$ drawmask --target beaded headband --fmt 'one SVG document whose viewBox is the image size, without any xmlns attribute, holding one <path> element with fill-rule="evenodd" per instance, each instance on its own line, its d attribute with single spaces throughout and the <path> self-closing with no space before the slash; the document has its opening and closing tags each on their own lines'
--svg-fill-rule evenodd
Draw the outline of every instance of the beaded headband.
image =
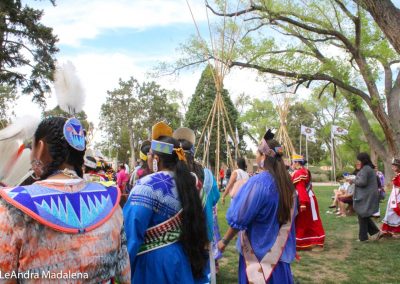
<svg viewBox="0 0 400 284">
<path fill-rule="evenodd" d="M 180 161 L 186 161 L 186 159 L 184 151 L 182 148 L 174 148 L 174 145 L 169 143 L 159 141 L 155 140 L 152 140 L 151 143 L 151 148 L 153 151 L 160 152 L 166 154 L 172 154 L 174 150 L 175 151 Z"/>
</svg>

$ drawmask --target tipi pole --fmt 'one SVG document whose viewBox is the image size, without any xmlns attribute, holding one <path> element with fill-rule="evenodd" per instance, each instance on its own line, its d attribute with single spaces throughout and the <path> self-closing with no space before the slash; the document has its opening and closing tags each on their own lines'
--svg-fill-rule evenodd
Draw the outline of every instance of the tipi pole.
<svg viewBox="0 0 400 284">
<path fill-rule="evenodd" d="M 302 134 L 300 130 L 300 150 L 299 154 L 302 155 Z"/>
<path fill-rule="evenodd" d="M 307 140 L 308 136 L 307 135 L 305 141 L 306 139 L 306 160 L 308 164 L 308 138 Z"/>
<path fill-rule="evenodd" d="M 207 118 L 207 120 L 204 126 L 199 140 L 196 147 L 194 156 L 196 156 L 197 152 L 202 140 L 206 129 L 208 125 L 209 121 L 215 110 L 216 102 L 214 99 L 213 105 L 211 109 Z M 210 137 L 207 138 L 210 139 Z"/>
</svg>

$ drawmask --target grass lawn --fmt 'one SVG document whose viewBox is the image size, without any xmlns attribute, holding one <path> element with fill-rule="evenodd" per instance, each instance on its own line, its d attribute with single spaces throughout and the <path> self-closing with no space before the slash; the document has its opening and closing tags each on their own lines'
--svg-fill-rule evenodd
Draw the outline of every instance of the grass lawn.
<svg viewBox="0 0 400 284">
<path fill-rule="evenodd" d="M 297 282 L 302 283 L 400 283 L 400 279 L 398 275 L 400 267 L 400 239 L 386 239 L 364 243 L 357 242 L 358 234 L 358 224 L 356 216 L 352 216 L 343 218 L 339 218 L 332 214 L 327 214 L 328 207 L 331 202 L 332 191 L 333 187 L 315 187 L 314 190 L 319 202 L 320 213 L 323 223 L 326 235 L 325 244 L 325 250 L 318 252 L 314 251 L 299 252 L 301 259 L 292 263 L 292 271 Z M 220 271 L 217 277 L 217 283 L 237 283 L 238 254 L 235 249 L 235 243 L 233 240 L 226 250 L 223 257 L 220 261 Z M 224 205 L 220 204 L 218 210 L 219 224 L 222 236 L 227 228 L 225 217 L 229 202 Z M 385 214 L 387 198 L 381 205 L 381 219 Z"/>
</svg>

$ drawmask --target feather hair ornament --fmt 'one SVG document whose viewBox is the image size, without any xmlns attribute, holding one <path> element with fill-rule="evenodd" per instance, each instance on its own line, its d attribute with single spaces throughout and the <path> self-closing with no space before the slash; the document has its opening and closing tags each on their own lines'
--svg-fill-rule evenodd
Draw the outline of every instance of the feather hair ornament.
<svg viewBox="0 0 400 284">
<path fill-rule="evenodd" d="M 26 159 L 26 153 L 24 156 L 24 162 L 20 162 L 18 162 L 24 149 L 23 141 L 31 138 L 36 130 L 39 124 L 39 119 L 29 116 L 25 116 L 20 118 L 5 128 L 0 131 L 0 182 L 4 179 L 13 179 L 13 176 L 10 174 L 17 163 L 20 165 L 23 163 L 25 166 L 20 168 L 30 168 L 30 164 L 29 159 Z"/>
<path fill-rule="evenodd" d="M 84 90 L 80 81 L 76 73 L 76 69 L 71 61 L 67 61 L 67 62 L 57 68 L 55 75 L 55 91 L 58 103 L 61 109 L 67 112 L 72 116 L 82 111 L 84 103 L 85 97 Z"/>
<path fill-rule="evenodd" d="M 265 141 L 272 140 L 274 137 L 275 136 L 274 133 L 272 133 L 271 129 L 268 129 L 268 130 L 265 134 L 263 138 L 264 138 Z"/>
</svg>

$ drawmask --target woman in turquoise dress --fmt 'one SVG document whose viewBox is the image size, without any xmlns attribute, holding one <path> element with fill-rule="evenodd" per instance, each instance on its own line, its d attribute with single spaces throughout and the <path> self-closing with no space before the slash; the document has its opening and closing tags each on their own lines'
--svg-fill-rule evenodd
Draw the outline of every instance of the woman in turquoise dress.
<svg viewBox="0 0 400 284">
<path fill-rule="evenodd" d="M 157 137 L 153 137 L 149 158 L 149 163 L 154 173 L 139 180 L 132 190 L 128 200 L 123 210 L 125 222 L 129 255 L 132 269 L 131 276 L 132 283 L 194 283 L 195 279 L 202 276 L 202 272 L 207 260 L 207 253 L 206 248 L 208 244 L 206 224 L 202 206 L 196 186 L 196 179 L 190 172 L 185 162 L 184 152 L 178 141 L 171 137 L 165 136 Z"/>
</svg>

